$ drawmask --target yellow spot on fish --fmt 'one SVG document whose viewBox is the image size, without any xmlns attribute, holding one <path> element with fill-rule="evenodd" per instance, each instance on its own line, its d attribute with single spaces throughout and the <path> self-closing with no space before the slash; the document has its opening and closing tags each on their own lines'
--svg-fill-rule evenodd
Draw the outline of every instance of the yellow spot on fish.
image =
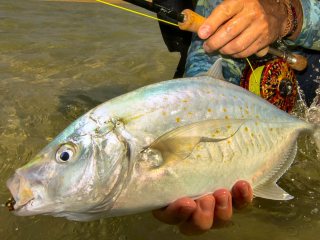
<svg viewBox="0 0 320 240">
<path fill-rule="evenodd" d="M 248 127 L 245 127 L 245 131 L 248 132 L 249 128 L 248 130 Z"/>
<path fill-rule="evenodd" d="M 163 116 L 167 116 L 167 114 L 164 110 L 162 113 Z"/>
<path fill-rule="evenodd" d="M 251 133 L 251 137 L 254 137 L 254 135 L 255 134 Z"/>
<path fill-rule="evenodd" d="M 229 119 L 229 116 L 227 115 L 226 114 L 225 119 Z"/>
<path fill-rule="evenodd" d="M 192 112 L 188 112 L 188 115 L 193 115 L 193 113 Z"/>
<path fill-rule="evenodd" d="M 223 108 L 223 112 L 227 112 L 227 109 L 225 108 Z"/>
<path fill-rule="evenodd" d="M 257 126 L 259 124 L 256 120 L 255 125 Z"/>
<path fill-rule="evenodd" d="M 187 103 L 188 101 L 189 100 L 186 99 L 182 100 L 182 102 Z"/>
<path fill-rule="evenodd" d="M 178 123 L 182 120 L 179 118 L 180 117 L 176 118 L 176 122 Z"/>
<path fill-rule="evenodd" d="M 254 116 L 258 119 L 261 117 L 258 115 Z"/>
<path fill-rule="evenodd" d="M 218 133 L 216 134 L 220 133 L 220 130 L 219 129 L 216 129 L 215 133 Z"/>
<path fill-rule="evenodd" d="M 227 143 L 230 144 L 231 144 L 231 140 L 227 140 Z"/>
<path fill-rule="evenodd" d="M 229 125 L 226 127 L 229 129 L 232 127 Z"/>
<path fill-rule="evenodd" d="M 247 108 L 245 111 L 246 114 L 249 114 L 249 112 Z"/>
<path fill-rule="evenodd" d="M 269 128 L 269 131 L 273 131 L 273 128 Z"/>
<path fill-rule="evenodd" d="M 203 148 L 203 146 L 199 145 L 198 145 L 194 148 L 197 150 L 202 150 Z"/>
<path fill-rule="evenodd" d="M 211 108 L 207 108 L 209 109 L 206 111 L 211 112 L 212 111 Z"/>
<path fill-rule="evenodd" d="M 186 110 L 188 109 L 185 107 L 183 107 L 184 112 Z"/>
<path fill-rule="evenodd" d="M 201 158 L 201 155 L 199 154 L 196 155 L 197 158 Z"/>
</svg>

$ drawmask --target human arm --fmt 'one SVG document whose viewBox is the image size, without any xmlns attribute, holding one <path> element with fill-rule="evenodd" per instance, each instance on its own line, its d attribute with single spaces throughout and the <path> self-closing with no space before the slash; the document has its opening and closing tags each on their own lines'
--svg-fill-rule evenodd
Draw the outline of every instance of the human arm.
<svg viewBox="0 0 320 240">
<path fill-rule="evenodd" d="M 176 201 L 165 208 L 153 212 L 154 216 L 159 220 L 165 223 L 179 226 L 181 233 L 188 235 L 200 234 L 209 230 L 219 223 L 230 220 L 232 216 L 232 204 L 238 208 L 242 208 L 247 205 L 252 201 L 253 194 L 250 185 L 244 181 L 238 181 L 232 188 L 231 192 L 225 189 L 220 189 L 211 194 L 207 195 L 196 200 L 193 200 L 189 198 L 183 198 Z"/>
<path fill-rule="evenodd" d="M 303 16 L 300 0 L 270 0 L 225 0 L 215 7 L 199 30 L 198 35 L 201 39 L 205 39 L 203 46 L 204 50 L 209 53 L 218 51 L 222 54 L 230 55 L 237 58 L 243 58 L 258 52 L 280 38 L 286 37 L 294 41 L 298 36 L 301 30 L 303 22 L 302 20 Z M 295 15 L 293 19 L 290 3 L 294 7 Z M 295 18 L 298 21 L 296 27 L 292 22 Z M 201 5 L 205 0 L 199 0 Z"/>
<path fill-rule="evenodd" d="M 316 0 L 301 0 L 302 12 L 303 12 L 302 17 L 302 26 L 299 32 L 296 37 L 297 38 L 288 39 L 287 43 L 291 44 L 292 45 L 300 46 L 306 48 L 315 50 L 320 51 L 320 27 L 319 29 L 320 23 L 320 1 Z"/>
</svg>

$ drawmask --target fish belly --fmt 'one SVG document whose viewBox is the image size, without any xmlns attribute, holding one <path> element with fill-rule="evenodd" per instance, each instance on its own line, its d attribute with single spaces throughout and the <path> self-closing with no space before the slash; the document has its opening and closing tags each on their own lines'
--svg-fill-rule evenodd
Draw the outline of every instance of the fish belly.
<svg viewBox="0 0 320 240">
<path fill-rule="evenodd" d="M 285 163 L 286 149 L 290 149 L 295 144 L 298 133 L 301 129 L 301 125 L 297 124 L 293 125 L 281 123 L 268 123 L 261 121 L 256 120 L 252 121 L 246 121 L 233 136 L 224 140 L 216 142 L 199 142 L 187 158 L 169 162 L 164 162 L 159 166 L 155 166 L 152 162 L 144 160 L 137 160 L 132 176 L 131 181 L 116 202 L 111 213 L 113 215 L 119 215 L 130 214 L 162 207 L 167 205 L 177 199 L 183 197 L 197 198 L 205 194 L 213 192 L 219 188 L 225 188 L 230 189 L 235 182 L 240 179 L 248 181 L 254 187 L 266 181 L 279 172 Z"/>
</svg>

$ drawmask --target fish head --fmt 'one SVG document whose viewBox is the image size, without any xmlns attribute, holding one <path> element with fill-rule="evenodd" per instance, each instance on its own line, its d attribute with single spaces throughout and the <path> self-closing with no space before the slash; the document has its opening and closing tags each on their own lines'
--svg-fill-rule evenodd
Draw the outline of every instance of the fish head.
<svg viewBox="0 0 320 240">
<path fill-rule="evenodd" d="M 115 124 L 111 122 L 107 123 L 103 126 L 85 115 L 77 120 L 66 129 L 41 151 L 28 163 L 24 166 L 16 170 L 15 174 L 7 181 L 7 185 L 14 199 L 14 214 L 24 216 L 43 214 L 64 217 L 73 220 L 85 221 L 97 218 L 103 212 L 108 212 L 116 198 L 120 194 L 123 184 L 128 173 L 128 148 L 126 143 L 116 130 Z"/>
</svg>

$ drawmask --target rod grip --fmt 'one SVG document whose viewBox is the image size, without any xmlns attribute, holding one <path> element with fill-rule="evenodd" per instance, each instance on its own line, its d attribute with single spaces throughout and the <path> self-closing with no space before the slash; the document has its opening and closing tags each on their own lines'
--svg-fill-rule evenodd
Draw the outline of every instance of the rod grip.
<svg viewBox="0 0 320 240">
<path fill-rule="evenodd" d="M 184 20 L 181 24 L 181 22 L 178 23 L 180 29 L 183 30 L 192 32 L 197 33 L 197 32 L 202 24 L 204 23 L 205 19 L 204 17 L 189 9 L 186 9 L 182 11 L 182 13 L 184 16 Z"/>
<path fill-rule="evenodd" d="M 202 16 L 189 9 L 186 9 L 181 12 L 184 16 L 184 20 L 181 24 L 181 22 L 178 23 L 180 29 L 183 30 L 192 32 L 197 33 L 197 32 L 206 19 Z M 306 58 L 304 56 L 296 54 L 290 54 L 294 57 L 294 61 L 288 61 L 288 63 L 291 67 L 291 68 L 295 70 L 300 71 L 304 70 L 307 66 L 308 63 Z M 270 51 L 270 48 L 267 47 L 259 51 L 258 56 L 261 55 L 265 55 L 268 50 L 270 53 L 280 57 L 282 57 Z"/>
<path fill-rule="evenodd" d="M 297 54 L 292 54 L 295 59 L 295 62 L 289 63 L 290 67 L 298 71 L 302 71 L 307 68 L 308 63 L 307 58 L 304 57 L 304 56 Z"/>
</svg>

